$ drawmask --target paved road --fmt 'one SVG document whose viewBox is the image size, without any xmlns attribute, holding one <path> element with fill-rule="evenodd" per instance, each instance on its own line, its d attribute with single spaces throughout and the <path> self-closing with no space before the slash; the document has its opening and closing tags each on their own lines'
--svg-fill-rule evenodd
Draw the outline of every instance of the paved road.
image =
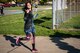
<svg viewBox="0 0 80 53">
<path fill-rule="evenodd" d="M 4 10 L 4 14 L 6 15 L 17 14 L 23 13 L 23 11 L 21 10 Z M 45 10 L 52 9 L 51 7 L 49 8 L 37 8 L 38 12 L 39 11 Z M 32 9 L 35 10 L 35 9 L 36 8 Z"/>
<path fill-rule="evenodd" d="M 45 37 L 39 36 L 37 37 L 36 38 L 36 48 L 38 49 L 38 53 L 80 53 L 80 38 L 66 37 Z M 26 41 L 21 41 L 21 44 L 20 42 L 21 46 L 19 46 L 15 45 L 15 37 L 10 35 L 5 35 L 7 36 L 0 35 L 0 53 L 31 53 L 30 49 L 31 51 L 31 43 Z"/>
</svg>

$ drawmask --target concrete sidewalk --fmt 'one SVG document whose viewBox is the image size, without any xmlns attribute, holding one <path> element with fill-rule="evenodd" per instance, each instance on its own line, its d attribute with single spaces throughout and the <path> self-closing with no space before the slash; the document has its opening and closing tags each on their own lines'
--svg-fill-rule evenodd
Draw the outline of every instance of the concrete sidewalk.
<svg viewBox="0 0 80 53">
<path fill-rule="evenodd" d="M 39 36 L 37 37 L 36 38 L 36 48 L 38 49 L 38 53 L 80 53 L 80 38 L 66 37 L 45 37 Z M 15 43 L 15 37 L 11 35 L 5 35 L 7 36 L 0 35 L 0 53 L 31 53 L 31 42 L 29 41 L 30 42 L 25 41 L 22 41 L 20 42 L 21 46 L 17 46 Z"/>
</svg>

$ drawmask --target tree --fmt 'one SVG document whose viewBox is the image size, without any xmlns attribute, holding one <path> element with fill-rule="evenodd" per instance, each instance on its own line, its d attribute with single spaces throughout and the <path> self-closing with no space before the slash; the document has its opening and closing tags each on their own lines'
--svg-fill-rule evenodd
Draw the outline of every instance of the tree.
<svg viewBox="0 0 80 53">
<path fill-rule="evenodd" d="M 22 0 L 17 0 L 17 2 L 22 2 Z"/>
<path fill-rule="evenodd" d="M 40 4 L 42 4 L 42 5 L 46 3 L 48 0 L 40 0 Z"/>
<path fill-rule="evenodd" d="M 0 2 L 7 2 L 7 0 L 0 0 Z"/>
</svg>

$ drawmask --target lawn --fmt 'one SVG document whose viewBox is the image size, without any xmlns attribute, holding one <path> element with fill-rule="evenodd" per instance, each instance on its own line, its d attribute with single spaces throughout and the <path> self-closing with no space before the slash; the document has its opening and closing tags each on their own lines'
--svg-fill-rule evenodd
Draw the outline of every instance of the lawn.
<svg viewBox="0 0 80 53">
<path fill-rule="evenodd" d="M 3 9 L 8 10 L 21 10 L 23 8 L 21 7 L 6 7 Z"/>
<path fill-rule="evenodd" d="M 52 35 L 50 36 L 56 35 L 67 36 L 71 35 L 69 36 L 75 36 L 80 35 L 80 30 L 75 30 L 77 31 L 73 30 L 52 30 L 52 10 L 46 10 L 44 11 L 39 11 L 38 14 L 39 14 L 38 18 L 34 19 L 35 27 L 36 31 L 36 35 L 39 36 L 49 36 Z M 24 23 L 23 16 L 24 18 L 23 14 L 15 14 L 13 15 L 8 15 L 0 16 L 0 34 L 9 34 L 20 35 L 24 35 L 25 34 L 24 31 Z M 80 29 L 80 18 L 79 20 L 80 16 L 77 16 L 73 18 L 68 20 L 65 22 L 61 24 L 60 23 L 59 29 L 65 29 L 63 28 L 68 29 Z"/>
<path fill-rule="evenodd" d="M 60 28 L 64 29 L 62 28 L 67 29 L 80 29 L 80 15 L 74 17 L 73 18 L 68 20 L 65 22 L 61 24 L 59 28 Z"/>
<path fill-rule="evenodd" d="M 23 14 L 16 14 L 12 15 L 8 15 L 0 16 L 0 34 L 11 34 L 24 35 L 24 23 L 23 16 L 24 18 Z M 53 30 L 49 29 L 48 29 L 45 27 L 40 26 L 40 24 L 45 23 L 43 22 L 49 21 L 41 18 L 47 17 L 47 14 L 50 18 L 51 19 L 52 18 L 51 11 L 52 10 L 48 10 L 46 11 L 40 11 L 39 13 L 39 17 L 35 19 L 34 20 L 36 31 L 36 35 L 40 36 L 38 35 L 42 36 L 46 36 L 52 34 L 53 34 Z M 48 12 L 50 13 L 45 13 Z"/>
</svg>

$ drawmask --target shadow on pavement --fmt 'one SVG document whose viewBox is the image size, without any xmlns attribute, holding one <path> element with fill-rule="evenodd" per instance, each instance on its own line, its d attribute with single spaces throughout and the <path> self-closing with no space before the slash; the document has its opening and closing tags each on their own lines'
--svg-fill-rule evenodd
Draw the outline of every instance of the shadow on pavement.
<svg viewBox="0 0 80 53">
<path fill-rule="evenodd" d="M 13 38 L 13 37 L 5 35 L 2 36 L 6 38 L 4 39 L 11 42 L 11 46 L 14 47 L 14 46 L 18 46 L 16 43 L 16 39 Z"/>
<path fill-rule="evenodd" d="M 31 48 L 29 48 L 29 47 L 25 45 L 26 44 L 21 42 L 21 40 L 17 46 L 16 41 L 17 40 L 13 37 L 7 35 L 3 35 L 3 36 L 5 39 L 6 40 L 11 42 L 11 45 L 12 47 L 19 46 L 11 50 L 12 51 L 19 47 L 20 46 L 22 46 L 30 50 L 31 52 Z M 15 35 L 15 37 L 16 37 L 16 36 Z"/>
<path fill-rule="evenodd" d="M 53 35 L 51 35 L 49 36 L 51 41 L 54 43 L 55 43 L 55 45 L 59 47 L 59 49 L 65 50 L 69 51 L 66 53 L 80 53 L 80 49 L 78 49 L 73 46 L 68 44 L 69 43 L 65 42 L 61 41 L 67 38 L 72 38 L 69 36 L 63 36 L 64 35 L 71 35 L 69 34 L 65 34 L 57 32 Z M 73 37 L 79 39 L 80 39 L 80 37 Z M 61 36 L 61 35 L 62 35 L 62 36 Z"/>
</svg>

